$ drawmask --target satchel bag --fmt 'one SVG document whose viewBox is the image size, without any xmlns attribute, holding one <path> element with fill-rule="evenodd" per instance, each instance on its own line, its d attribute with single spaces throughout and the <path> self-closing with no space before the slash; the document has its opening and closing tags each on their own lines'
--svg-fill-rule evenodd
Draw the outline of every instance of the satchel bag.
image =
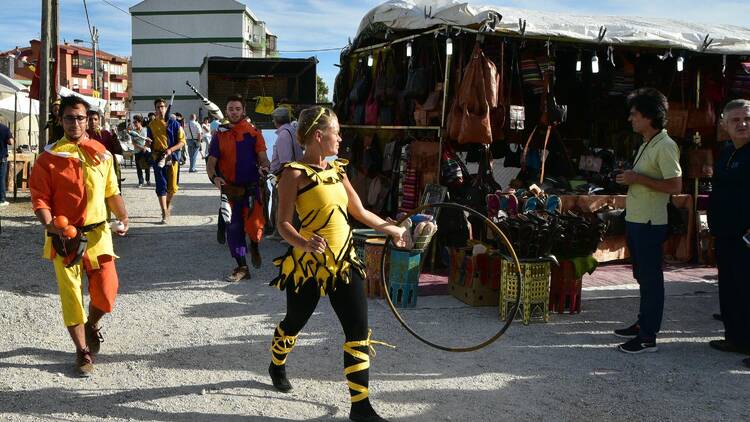
<svg viewBox="0 0 750 422">
<path fill-rule="evenodd" d="M 496 96 L 497 90 L 495 65 L 486 58 L 480 47 L 479 43 L 476 43 L 463 80 L 459 89 L 459 104 L 462 109 L 462 115 L 461 132 L 458 138 L 459 143 L 474 143 L 491 144 L 492 136 L 490 120 L 490 105 L 492 98 Z"/>
<path fill-rule="evenodd" d="M 417 100 L 419 102 L 423 102 L 428 94 L 429 90 L 428 81 L 428 69 L 424 63 L 417 63 L 416 57 L 412 55 L 407 72 L 407 78 L 403 93 L 404 98 Z M 420 55 L 424 56 L 425 52 Z"/>
</svg>

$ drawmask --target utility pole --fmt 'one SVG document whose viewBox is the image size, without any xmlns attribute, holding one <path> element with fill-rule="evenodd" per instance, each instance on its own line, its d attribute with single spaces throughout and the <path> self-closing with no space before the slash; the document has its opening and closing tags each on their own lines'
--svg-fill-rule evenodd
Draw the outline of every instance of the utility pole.
<svg viewBox="0 0 750 422">
<path fill-rule="evenodd" d="M 93 89 L 98 92 L 100 91 L 99 86 L 99 81 L 98 77 L 99 73 L 98 70 L 97 55 L 98 45 L 97 47 L 99 35 L 98 30 L 99 29 L 93 26 L 91 35 L 92 39 L 93 61 Z"/>
<path fill-rule="evenodd" d="M 51 21 L 52 15 L 52 0 L 42 0 L 41 42 L 40 58 L 38 64 L 40 72 L 39 91 L 39 113 L 38 120 L 39 126 L 38 149 L 40 152 L 47 144 L 47 134 L 45 129 L 49 111 L 50 72 L 51 33 L 52 25 Z"/>
<path fill-rule="evenodd" d="M 52 85 L 50 91 L 50 99 L 53 100 L 57 98 L 57 91 L 60 85 L 59 53 L 59 0 L 52 0 L 52 6 L 50 11 L 51 15 L 51 32 L 50 43 L 52 47 L 52 62 L 51 67 L 53 74 Z"/>
</svg>

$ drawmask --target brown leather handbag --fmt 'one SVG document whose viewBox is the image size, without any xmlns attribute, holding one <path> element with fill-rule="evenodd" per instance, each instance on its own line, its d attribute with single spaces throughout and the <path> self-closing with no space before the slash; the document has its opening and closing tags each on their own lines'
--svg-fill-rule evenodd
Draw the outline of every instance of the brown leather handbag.
<svg viewBox="0 0 750 422">
<path fill-rule="evenodd" d="M 490 120 L 490 109 L 492 103 L 497 104 L 498 77 L 496 67 L 484 54 L 478 42 L 474 47 L 470 61 L 467 66 L 463 80 L 459 89 L 459 105 L 462 109 L 462 115 L 461 132 L 458 138 L 459 143 L 479 143 L 488 144 L 492 143 L 492 134 Z"/>
</svg>

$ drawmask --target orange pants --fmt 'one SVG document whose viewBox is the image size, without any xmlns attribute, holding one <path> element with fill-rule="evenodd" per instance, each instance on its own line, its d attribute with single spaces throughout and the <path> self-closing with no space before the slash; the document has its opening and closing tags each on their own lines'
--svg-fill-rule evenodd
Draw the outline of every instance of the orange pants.
<svg viewBox="0 0 750 422">
<path fill-rule="evenodd" d="M 85 256 L 78 264 L 70 268 L 66 268 L 62 258 L 58 256 L 53 260 L 58 285 L 64 322 L 67 327 L 83 324 L 87 321 L 87 318 L 83 303 L 82 278 L 85 270 L 88 280 L 88 288 L 91 306 L 107 314 L 113 310 L 119 283 L 115 265 L 114 258 L 108 255 L 98 256 L 99 269 L 92 269 Z"/>
</svg>

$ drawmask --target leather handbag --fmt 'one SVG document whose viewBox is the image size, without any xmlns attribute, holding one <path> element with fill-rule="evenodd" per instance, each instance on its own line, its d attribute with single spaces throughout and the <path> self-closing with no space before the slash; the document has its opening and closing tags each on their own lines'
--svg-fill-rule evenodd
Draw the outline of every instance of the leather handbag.
<svg viewBox="0 0 750 422">
<path fill-rule="evenodd" d="M 428 83 L 428 70 L 424 63 L 417 63 L 417 57 L 412 55 L 407 72 L 407 78 L 403 93 L 404 98 L 417 100 L 419 102 L 423 102 L 428 94 L 429 90 Z"/>
<path fill-rule="evenodd" d="M 371 89 L 371 77 L 369 69 L 364 61 L 359 61 L 356 70 L 354 83 L 352 84 L 352 88 L 349 95 L 349 101 L 353 104 L 360 104 L 366 102 L 369 96 Z"/>
<path fill-rule="evenodd" d="M 380 109 L 378 101 L 376 100 L 373 91 L 370 95 L 365 105 L 365 112 L 364 125 L 378 125 L 379 111 Z"/>
<path fill-rule="evenodd" d="M 459 105 L 462 109 L 462 116 L 461 131 L 458 138 L 459 143 L 479 143 L 488 144 L 492 143 L 492 136 L 490 120 L 490 106 L 493 101 L 497 105 L 497 74 L 495 65 L 487 59 L 477 42 L 474 47 L 470 61 L 467 66 L 463 80 L 459 89 Z"/>
</svg>

